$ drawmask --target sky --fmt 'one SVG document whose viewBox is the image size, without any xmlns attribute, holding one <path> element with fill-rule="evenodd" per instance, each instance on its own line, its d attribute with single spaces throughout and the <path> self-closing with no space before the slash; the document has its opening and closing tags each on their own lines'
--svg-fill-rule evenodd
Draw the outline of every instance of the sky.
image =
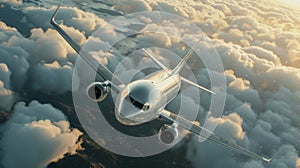
<svg viewBox="0 0 300 168">
<path fill-rule="evenodd" d="M 223 63 L 225 71 L 221 75 L 226 75 L 227 85 L 227 95 L 223 118 L 219 121 L 216 133 L 260 154 L 272 157 L 274 162 L 267 164 L 255 159 L 247 158 L 209 142 L 199 143 L 196 137 L 190 136 L 185 144 L 181 144 L 186 149 L 183 158 L 190 162 L 190 167 L 261 168 L 300 168 L 299 152 L 300 148 L 300 69 L 300 10 L 267 0 L 258 1 L 244 0 L 239 1 L 231 0 L 197 0 L 193 1 L 185 0 L 181 1 L 177 0 L 126 0 L 122 1 L 112 0 L 105 0 L 101 3 L 79 1 L 64 1 L 58 19 L 63 21 L 63 27 L 81 46 L 95 30 L 104 25 L 112 19 L 124 14 L 142 11 L 153 11 L 158 10 L 175 14 L 185 18 L 198 26 L 210 39 L 210 47 L 218 52 Z M 73 106 L 71 102 L 72 80 L 75 62 L 77 55 L 49 24 L 49 19 L 55 8 L 55 3 L 51 1 L 36 1 L 36 3 L 27 3 L 16 0 L 0 0 L 1 5 L 0 10 L 0 79 L 1 149 L 0 153 L 1 167 L 8 168 L 15 168 L 20 167 L 27 168 L 43 168 L 52 163 L 73 155 L 80 154 L 84 150 L 84 133 L 73 120 L 75 112 L 67 110 Z M 154 36 L 147 34 L 142 34 L 121 48 L 124 53 L 129 52 L 137 46 L 142 47 L 150 46 L 154 42 L 176 53 L 184 53 L 178 49 L 180 42 L 168 36 Z M 191 40 L 196 40 L 199 34 L 189 34 L 188 30 L 179 30 L 167 21 L 164 26 L 158 25 L 150 25 L 161 30 L 188 33 Z M 201 94 L 198 120 L 202 121 L 201 115 L 208 114 L 209 102 L 205 101 L 209 98 L 208 94 Z M 106 55 L 102 60 L 109 68 L 115 67 L 124 55 Z M 202 81 L 205 86 L 209 83 L 206 70 L 199 66 L 193 67 L 198 74 L 196 78 Z M 109 43 L 111 38 L 118 34 L 114 29 L 109 29 L 105 39 L 93 39 L 99 43 Z M 157 57 L 165 63 L 169 61 L 158 53 Z M 60 101 L 68 103 L 66 109 L 58 105 Z M 208 122 L 218 122 L 212 115 Z M 193 102 L 193 93 L 186 98 Z M 169 151 L 177 153 L 176 149 Z"/>
</svg>

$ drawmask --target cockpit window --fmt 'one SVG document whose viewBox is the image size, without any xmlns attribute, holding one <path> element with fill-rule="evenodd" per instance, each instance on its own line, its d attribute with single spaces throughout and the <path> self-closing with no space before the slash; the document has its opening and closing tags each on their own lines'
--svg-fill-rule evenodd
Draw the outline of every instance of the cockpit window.
<svg viewBox="0 0 300 168">
<path fill-rule="evenodd" d="M 149 104 L 145 104 L 143 107 L 144 112 L 145 111 L 149 110 L 150 106 Z"/>
<path fill-rule="evenodd" d="M 146 111 L 147 110 L 151 107 L 150 106 L 149 104 L 143 104 L 136 100 L 130 96 L 129 95 L 129 99 L 132 104 L 139 109 Z"/>
<path fill-rule="evenodd" d="M 129 97 L 129 98 L 132 104 L 136 107 L 140 109 L 142 109 L 143 108 L 143 104 L 137 101 L 133 98 L 130 96 Z"/>
</svg>

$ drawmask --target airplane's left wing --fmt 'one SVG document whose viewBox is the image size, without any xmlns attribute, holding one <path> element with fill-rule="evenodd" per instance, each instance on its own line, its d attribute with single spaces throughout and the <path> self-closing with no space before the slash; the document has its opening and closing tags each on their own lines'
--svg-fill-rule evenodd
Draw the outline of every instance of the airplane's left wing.
<svg viewBox="0 0 300 168">
<path fill-rule="evenodd" d="M 55 18 L 57 14 L 60 7 L 61 6 L 58 6 L 52 17 L 50 22 L 51 24 L 56 30 L 68 43 L 81 57 L 93 70 L 95 70 L 98 76 L 105 80 L 110 80 L 110 82 L 113 78 L 114 83 L 111 82 L 112 89 L 117 92 L 119 92 L 122 88 L 124 85 L 119 78 L 114 75 L 107 67 L 97 61 L 86 51 L 82 48 L 65 32 L 55 20 Z"/>
<path fill-rule="evenodd" d="M 237 151 L 246 155 L 250 157 L 261 159 L 269 163 L 273 159 L 269 159 L 250 151 L 242 147 L 231 141 L 225 139 L 204 128 L 199 125 L 197 125 L 186 119 L 182 117 L 170 112 L 164 109 L 160 115 L 160 118 L 164 119 L 165 121 L 173 123 L 176 122 L 177 125 L 185 129 L 190 131 L 190 132 L 199 136 L 202 136 L 208 139 L 209 140 L 226 147 Z M 201 135 L 201 131 L 203 132 Z"/>
</svg>

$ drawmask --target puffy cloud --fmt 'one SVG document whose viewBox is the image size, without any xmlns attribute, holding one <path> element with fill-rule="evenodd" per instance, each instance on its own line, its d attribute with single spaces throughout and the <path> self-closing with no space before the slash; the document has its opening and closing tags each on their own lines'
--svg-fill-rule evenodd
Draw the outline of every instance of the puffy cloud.
<svg viewBox="0 0 300 168">
<path fill-rule="evenodd" d="M 189 149 L 187 154 L 187 158 L 193 162 L 194 167 L 220 167 L 221 165 L 224 167 L 234 167 L 241 166 L 241 163 L 237 160 L 239 160 L 239 156 L 233 157 L 235 153 L 219 145 L 213 143 L 209 141 L 206 141 L 201 143 L 196 140 L 199 138 L 195 138 L 195 140 L 188 142 Z M 220 120 L 212 117 L 210 118 L 210 122 L 219 122 L 219 126 L 215 129 L 216 134 L 220 135 L 229 139 L 245 146 L 249 146 L 249 142 L 247 137 L 246 137 L 241 125 L 243 121 L 237 114 L 231 114 L 226 116 Z"/>
<path fill-rule="evenodd" d="M 25 86 L 27 80 L 33 80 L 30 84 L 31 88 L 44 91 L 48 89 L 48 92 L 63 93 L 71 90 L 72 65 L 69 61 L 68 55 L 74 52 L 62 38 L 53 30 L 49 29 L 45 32 L 41 29 L 33 29 L 31 37 L 28 39 L 20 36 L 18 32 L 6 27 L 9 31 L 4 31 L 7 37 L 4 42 L 0 46 L 0 50 L 2 53 L 0 60 L 6 64 L 9 69 L 11 74 L 9 78 L 10 78 L 12 89 L 19 90 Z M 75 33 L 71 33 L 72 35 L 78 33 L 76 37 L 77 41 L 81 41 L 86 38 L 77 31 L 74 30 Z M 49 79 L 56 79 L 63 82 L 59 84 L 54 80 Z M 45 64 L 47 65 L 45 67 L 41 66 Z M 53 63 L 53 67 L 49 65 Z M 60 62 L 64 66 L 60 66 Z"/>
<path fill-rule="evenodd" d="M 9 121 L 4 124 L 2 128 L 2 136 L 1 143 L 3 155 L 2 164 L 5 168 L 21 167 L 28 168 L 36 167 L 37 168 L 41 168 L 46 167 L 49 163 L 58 161 L 58 160 L 63 158 L 65 154 L 75 154 L 77 150 L 81 150 L 81 141 L 78 141 L 79 136 L 83 133 L 76 129 L 71 129 L 69 124 L 62 112 L 54 108 L 48 104 L 41 104 L 37 101 L 33 101 L 27 105 L 22 102 L 16 104 L 14 108 L 13 113 Z"/>
<path fill-rule="evenodd" d="M 250 158 L 246 159 L 241 155 L 206 141 L 200 144 L 196 141 L 188 142 L 187 158 L 196 167 L 241 167 L 245 168 L 256 167 L 260 168 L 275 167 L 299 167 L 299 124 L 300 120 L 299 107 L 300 82 L 299 67 L 299 20 L 297 11 L 277 5 L 272 2 L 266 1 L 259 2 L 246 0 L 238 1 L 227 0 L 223 1 L 175 1 L 165 0 L 161 1 L 151 0 L 142 1 L 135 0 L 133 1 L 106 1 L 116 10 L 120 10 L 125 13 L 132 12 L 158 10 L 169 12 L 185 17 L 199 26 L 211 38 L 210 45 L 217 50 L 224 64 L 228 86 L 224 116 L 220 121 L 215 133 L 234 141 L 243 146 L 257 153 L 273 157 L 274 161 L 268 165 Z M 0 22 L 0 49 L 1 53 L 0 61 L 4 63 L 2 67 L 4 74 L 0 79 L 4 83 L 0 87 L 10 94 L 9 79 L 13 89 L 29 79 L 33 81 L 30 88 L 60 94 L 70 90 L 72 67 L 74 57 L 70 58 L 74 52 L 54 30 L 50 29 L 49 20 L 54 11 L 54 6 L 50 9 L 34 7 L 26 7 L 23 11 L 26 15 L 26 21 L 33 27 L 30 38 L 23 38 L 18 31 Z M 27 122 L 14 126 L 11 121 L 17 121 L 17 115 L 13 115 L 11 120 L 4 126 L 13 132 L 5 131 L 3 135 L 7 137 L 15 135 L 14 132 L 29 138 L 28 134 L 41 136 L 52 135 L 51 139 L 62 134 L 77 134 L 70 130 L 65 118 L 60 116 L 58 120 L 51 120 L 56 116 L 51 116 L 41 119 L 39 112 L 31 116 L 23 115 L 26 119 L 35 118 Z M 89 35 L 100 26 L 107 24 L 104 20 L 89 12 L 70 7 L 63 7 L 57 19 L 62 20 L 65 29 L 81 44 L 86 40 L 84 36 Z M 143 47 L 162 46 L 179 55 L 183 55 L 185 50 L 178 40 L 165 34 L 146 33 L 139 35 L 136 39 L 123 42 L 122 46 L 116 46 L 124 53 L 131 51 L 130 47 L 137 48 L 137 44 Z M 118 35 L 114 29 L 110 27 L 104 31 L 106 35 L 101 38 L 95 37 L 89 38 L 94 42 L 94 46 L 87 46 L 98 56 L 105 56 L 99 60 L 113 69 L 122 56 L 117 55 L 118 59 L 112 53 L 104 54 L 101 50 L 103 45 L 108 45 L 111 39 L 115 39 Z M 150 24 L 149 29 L 171 32 L 177 37 L 189 32 L 182 23 L 175 24 L 164 23 L 160 25 Z M 52 151 L 60 151 L 50 157 L 43 156 L 41 165 L 45 166 L 50 162 L 63 157 L 62 153 L 70 153 L 75 150 L 59 150 L 55 144 Z M 201 102 L 200 117 L 206 115 L 209 104 L 209 97 L 205 94 L 201 94 Z M 209 81 L 203 70 L 195 69 L 202 74 L 196 77 L 207 85 Z M 6 154 L 6 158 L 17 152 L 11 146 L 7 139 L 5 151 L 14 151 Z M 153 54 L 164 62 L 169 63 L 162 53 L 152 50 Z M 195 42 L 197 32 L 192 32 L 188 38 Z M 186 106 L 193 104 L 193 100 L 188 98 L 196 95 L 188 95 L 187 102 Z M 152 19 L 144 18 L 143 23 L 151 23 Z M 4 158 L 6 165 L 15 164 Z M 210 122 L 218 122 L 218 119 L 211 117 Z M 78 137 L 71 140 L 74 147 Z M 49 145 L 45 148 L 40 147 L 41 150 L 49 150 Z M 62 81 L 62 85 L 57 84 L 57 80 Z M 173 28 L 180 25 L 181 29 Z M 48 131 L 49 129 L 49 134 L 41 134 Z M 192 67 L 199 67 L 196 63 Z M 49 82 L 49 78 L 56 79 Z M 58 146 L 63 143 L 59 140 Z M 151 61 L 146 60 L 146 65 Z M 28 146 L 32 146 L 27 140 Z M 10 73 L 5 68 L 5 64 Z M 56 130 L 61 130 L 58 134 Z"/>
<path fill-rule="evenodd" d="M 0 101 L 1 101 L 0 105 L 0 109 L 9 110 L 13 104 L 14 103 L 14 99 L 13 92 L 10 90 L 4 87 L 4 84 L 1 80 L 0 82 Z"/>
<path fill-rule="evenodd" d="M 32 65 L 38 63 L 42 60 L 47 62 L 60 61 L 66 61 L 68 60 L 67 55 L 75 52 L 67 43 L 55 30 L 51 29 L 44 31 L 40 28 L 35 28 L 31 30 L 31 35 L 29 39 L 21 38 L 15 38 L 13 37 L 8 40 L 7 45 L 12 46 L 19 46 L 23 48 L 25 50 L 30 53 L 30 57 L 28 59 Z M 63 27 L 74 40 L 80 44 L 84 42 L 85 38 L 83 34 L 73 28 L 71 28 L 63 26 Z M 57 52 L 52 52 L 55 51 Z"/>
<path fill-rule="evenodd" d="M 10 77 L 11 73 L 6 65 L 7 64 L 0 63 L 0 103 L 0 108 L 5 110 L 9 110 L 13 104 L 14 102 L 14 98 L 13 93 L 10 89 Z"/>
<path fill-rule="evenodd" d="M 144 11 L 151 11 L 152 9 L 148 2 L 147 1 L 139 0 L 126 0 L 122 1 L 111 1 L 109 2 L 114 4 L 114 9 L 118 11 L 121 11 L 125 13 L 130 13 Z"/>
<path fill-rule="evenodd" d="M 202 166 L 207 167 L 242 167 L 295 167 L 298 158 L 299 144 L 299 130 L 298 126 L 299 120 L 299 101 L 299 70 L 295 68 L 297 62 L 296 53 L 293 48 L 298 46 L 298 42 L 294 37 L 298 37 L 299 31 L 295 29 L 295 25 L 291 21 L 293 33 L 284 33 L 285 29 L 274 29 L 274 23 L 270 23 L 265 19 L 268 17 L 260 17 L 267 14 L 267 7 L 258 5 L 252 8 L 239 6 L 249 16 L 243 16 L 238 13 L 242 10 L 233 10 L 232 7 L 240 4 L 233 5 L 225 2 L 225 6 L 232 10 L 231 14 L 228 9 L 225 15 L 236 15 L 236 17 L 225 19 L 228 23 L 228 27 L 213 35 L 212 38 L 218 38 L 218 40 L 214 40 L 214 45 L 218 51 L 223 61 L 225 68 L 228 69 L 225 73 L 228 81 L 228 88 L 226 104 L 224 113 L 226 118 L 232 114 L 237 114 L 244 120 L 240 126 L 240 130 L 233 127 L 218 133 L 228 138 L 236 136 L 232 134 L 228 137 L 222 134 L 224 132 L 232 132 L 238 134 L 242 131 L 248 140 L 248 144 L 242 144 L 255 152 L 267 155 L 274 158 L 274 162 L 270 165 L 265 165 L 260 162 L 254 161 L 250 159 L 244 162 L 238 157 L 228 158 L 228 153 L 223 154 L 219 154 L 215 147 L 205 147 L 210 143 L 198 144 L 192 142 L 187 156 L 191 159 L 196 167 Z M 292 17 L 290 12 L 286 13 L 281 11 L 277 13 L 282 17 Z M 221 119 L 216 131 L 226 128 L 223 123 L 224 119 Z M 212 152 L 201 154 L 204 150 L 212 150 Z M 280 163 L 279 155 L 286 161 Z M 214 158 L 215 162 L 209 163 L 209 158 Z M 248 4 L 248 1 L 241 1 L 241 3 Z M 217 9 L 226 9 L 224 6 Z M 247 43 L 242 42 L 247 39 Z M 289 58 L 293 56 L 293 61 Z M 196 156 L 191 153 L 196 152 Z M 282 144 L 291 144 L 286 146 Z M 227 44 L 222 43 L 223 40 Z M 278 15 L 276 15 L 278 21 Z"/>
<path fill-rule="evenodd" d="M 75 7 L 66 7 L 62 6 L 57 17 L 58 21 L 62 20 L 64 25 L 68 26 L 69 27 L 73 27 L 83 32 L 87 33 L 87 35 L 91 35 L 96 29 L 102 26 L 107 23 L 105 21 L 94 14 L 90 12 L 85 12 Z M 48 9 L 44 8 L 31 6 L 24 9 L 24 12 L 27 17 L 27 20 L 28 24 L 32 24 L 36 27 L 42 27 L 43 29 L 47 29 L 51 26 L 49 22 L 49 19 L 53 14 L 56 8 L 54 5 L 51 9 Z"/>
<path fill-rule="evenodd" d="M 0 45 L 0 51 L 2 54 L 1 53 L 0 61 L 6 64 L 11 72 L 11 83 L 15 89 L 21 89 L 26 81 L 27 76 L 26 75 L 27 72 L 29 68 L 29 64 L 27 60 L 27 58 L 29 54 L 23 49 L 19 47 L 11 46 Z M 14 66 L 17 65 L 19 66 Z"/>
<path fill-rule="evenodd" d="M 229 93 L 234 96 L 240 101 L 250 103 L 257 111 L 260 110 L 261 110 L 262 106 L 260 98 L 258 92 L 252 88 L 251 89 L 250 81 L 240 78 L 232 77 L 235 78 L 231 81 L 230 82 L 228 86 L 228 93 Z M 233 73 L 231 70 L 229 73 Z"/>
<path fill-rule="evenodd" d="M 68 44 L 64 43 L 59 34 L 54 30 L 50 29 L 44 33 L 42 29 L 32 29 L 31 32 L 32 33 L 31 38 L 33 39 L 34 43 L 32 47 L 33 51 L 31 56 L 30 59 L 31 60 L 35 62 L 39 62 L 41 60 L 48 62 L 51 62 L 55 60 L 62 60 L 66 58 L 67 57 L 68 49 L 67 51 Z M 56 52 L 51 52 L 53 51 L 58 51 Z"/>
<path fill-rule="evenodd" d="M 56 60 L 55 62 L 47 64 L 39 64 L 33 67 L 32 68 L 30 74 L 31 88 L 35 90 L 37 90 L 48 93 L 48 92 L 61 94 L 71 90 L 72 82 L 72 75 L 73 71 L 71 62 L 65 65 L 60 65 Z"/>
<path fill-rule="evenodd" d="M 73 51 L 65 41 L 52 29 L 43 30 L 40 28 L 35 28 L 31 30 L 31 35 L 27 38 L 21 35 L 16 28 L 9 27 L 4 22 L 0 22 L 0 50 L 1 54 L 0 59 L 0 108 L 10 112 L 10 119 L 1 127 L 1 146 L 2 150 L 1 154 L 2 166 L 7 167 L 46 167 L 49 163 L 57 161 L 65 157 L 65 154 L 76 155 L 76 150 L 81 149 L 81 141 L 77 140 L 82 133 L 76 129 L 70 128 L 70 124 L 62 112 L 54 108 L 50 105 L 43 105 L 35 101 L 28 104 L 22 103 L 15 104 L 13 112 L 9 111 L 12 106 L 16 99 L 26 99 L 26 95 L 32 91 L 31 89 L 53 94 L 61 94 L 71 90 L 72 80 L 72 64 L 68 61 L 74 61 Z M 86 39 L 83 33 L 73 27 L 63 26 L 64 28 L 78 43 L 82 44 Z M 22 94 L 18 95 L 20 90 L 22 90 Z"/>
<path fill-rule="evenodd" d="M 7 88 L 8 86 L 8 90 L 10 87 L 10 77 L 11 73 L 6 64 L 0 63 L 0 79 Z"/>
<path fill-rule="evenodd" d="M 24 39 L 20 33 L 14 28 L 8 27 L 5 23 L 1 22 L 0 23 L 0 51 L 1 53 L 0 62 L 5 63 L 11 73 L 11 77 L 10 78 L 12 87 L 13 87 L 18 90 L 22 88 L 26 80 L 26 74 L 29 68 L 29 64 L 27 60 L 29 57 L 29 53 L 21 47 L 19 46 L 12 46 L 7 42 L 11 39 Z M 14 66 L 17 65 L 19 66 Z"/>
<path fill-rule="evenodd" d="M 276 153 L 285 148 L 283 144 L 289 144 L 298 150 L 298 134 L 299 130 L 297 124 L 299 119 L 298 106 L 296 105 L 299 101 L 299 70 L 288 64 L 282 56 L 287 55 L 299 44 L 293 38 L 299 33 L 296 31 L 289 35 L 283 33 L 284 29 L 273 29 L 274 24 L 269 22 L 263 17 L 270 8 L 262 4 L 257 8 L 247 1 L 240 2 L 215 2 L 215 4 L 223 4 L 216 9 L 207 6 L 213 4 L 209 1 L 192 2 L 197 12 L 204 13 L 211 9 L 211 16 L 223 10 L 227 12 L 219 15 L 219 23 L 224 22 L 222 29 L 219 31 L 208 31 L 214 28 L 218 30 L 217 25 L 205 23 L 205 19 L 201 20 L 197 18 L 193 18 L 194 22 L 203 27 L 207 24 L 208 29 L 203 29 L 206 33 L 215 39 L 211 41 L 211 45 L 216 48 L 224 64 L 228 84 L 227 99 L 224 114 L 226 115 L 220 121 L 219 125 L 215 130 L 217 134 L 232 140 L 236 141 L 243 146 L 257 153 L 276 158 Z M 187 158 L 192 161 L 195 167 L 201 166 L 206 167 L 270 167 L 270 165 L 266 165 L 261 162 L 250 158 L 246 160 L 241 156 L 234 152 L 229 151 L 219 146 L 206 142 L 200 144 L 194 141 L 188 143 L 189 148 Z M 155 33 L 146 33 L 138 36 L 139 44 L 146 47 L 153 46 L 163 46 L 173 51 L 177 51 L 173 47 L 179 44 L 169 36 L 165 35 L 155 36 Z M 297 157 L 290 158 L 290 155 L 298 156 L 293 150 L 291 155 L 287 154 L 282 155 L 289 161 L 283 164 L 275 161 L 271 167 L 275 167 L 282 165 L 289 167 L 296 164 Z M 201 106 L 202 104 L 201 114 L 206 115 L 202 112 L 207 110 L 207 97 L 201 94 Z M 186 1 L 181 4 L 168 4 L 170 9 L 181 8 L 182 11 L 186 10 Z M 288 39 L 284 42 L 276 44 L 276 39 L 278 34 L 283 34 L 284 37 Z M 160 27 L 152 24 L 150 30 L 168 30 Z M 175 29 L 173 34 L 179 35 L 189 32 L 181 30 L 179 34 Z M 207 81 L 206 75 L 200 75 L 201 81 Z M 218 119 L 210 118 L 211 122 L 217 122 Z M 286 148 L 288 152 L 291 148 Z M 226 17 L 229 15 L 235 17 Z"/>
<path fill-rule="evenodd" d="M 209 118 L 209 122 L 216 122 L 220 125 L 219 126 L 216 130 L 217 133 L 221 136 L 228 139 L 243 140 L 245 139 L 245 135 L 241 126 L 242 126 L 243 120 L 240 116 L 235 113 L 232 113 L 227 116 L 225 116 L 222 118 L 220 120 L 213 117 Z"/>
<path fill-rule="evenodd" d="M 281 61 L 280 60 L 273 52 L 262 48 L 257 46 L 250 46 L 252 47 L 248 47 L 244 49 L 245 52 L 253 54 L 259 58 L 267 60 L 272 62 L 276 65 L 281 65 Z"/>
<path fill-rule="evenodd" d="M 4 22 L 0 22 L 1 38 L 0 37 L 1 42 L 3 42 L 7 40 L 8 40 L 8 38 L 14 35 L 19 37 L 21 36 L 19 32 L 15 28 L 7 26 Z"/>
<path fill-rule="evenodd" d="M 23 1 L 21 0 L 0 0 L 0 3 L 7 3 L 11 5 L 21 5 Z"/>
<path fill-rule="evenodd" d="M 148 33 L 147 34 L 139 37 L 138 36 L 138 40 L 142 42 L 140 42 L 141 44 L 139 45 L 147 47 L 156 46 L 168 47 L 172 45 L 172 42 L 170 37 L 166 34 Z"/>
<path fill-rule="evenodd" d="M 276 151 L 274 155 L 274 159 L 273 162 L 270 163 L 270 167 L 275 168 L 285 167 L 289 168 L 291 167 L 295 167 L 298 156 L 297 152 L 293 146 L 289 145 L 284 145 L 280 147 L 278 151 Z"/>
<path fill-rule="evenodd" d="M 160 11 L 176 14 L 183 17 L 189 17 L 187 13 L 185 12 L 184 8 L 180 8 L 182 7 L 175 5 L 177 4 L 172 3 L 172 1 L 167 1 L 163 2 L 158 2 L 158 8 Z"/>
<path fill-rule="evenodd" d="M 63 93 L 71 90 L 72 68 L 72 62 L 74 62 L 74 51 L 57 32 L 51 29 L 44 31 L 40 28 L 35 28 L 31 30 L 31 35 L 29 38 L 25 38 L 15 29 L 7 26 L 1 22 L 1 28 L 2 36 L 1 41 L 3 41 L 0 45 L 0 50 L 2 53 L 0 60 L 6 64 L 11 72 L 11 83 L 13 90 L 20 90 L 26 85 L 35 90 L 37 90 L 55 93 Z M 62 26 L 79 44 L 82 44 L 86 39 L 82 33 L 72 27 Z M 27 80 L 32 81 L 30 84 L 26 82 Z M 57 81 L 63 81 L 58 85 Z M 54 66 L 50 66 L 51 63 Z"/>
</svg>

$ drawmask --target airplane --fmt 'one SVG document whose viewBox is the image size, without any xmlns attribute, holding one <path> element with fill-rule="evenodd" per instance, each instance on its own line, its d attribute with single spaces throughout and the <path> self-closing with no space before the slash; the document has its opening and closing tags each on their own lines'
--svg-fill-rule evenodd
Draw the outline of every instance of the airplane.
<svg viewBox="0 0 300 168">
<path fill-rule="evenodd" d="M 55 18 L 61 5 L 59 5 L 52 16 L 50 22 L 51 24 L 56 30 L 91 68 L 96 71 L 97 75 L 107 81 L 101 82 L 92 82 L 87 88 L 86 94 L 92 101 L 100 102 L 104 100 L 112 90 L 119 95 L 115 104 L 116 108 L 115 115 L 117 121 L 126 126 L 136 126 L 158 119 L 163 120 L 169 124 L 162 126 L 159 132 L 159 139 L 161 143 L 168 145 L 174 144 L 178 136 L 178 128 L 186 129 L 188 131 L 198 136 L 204 136 L 201 131 L 209 134 L 210 136 L 204 137 L 217 144 L 222 145 L 232 150 L 240 152 L 249 157 L 260 159 L 268 163 L 272 162 L 272 158 L 267 158 L 246 149 L 236 144 L 235 142 L 227 140 L 193 122 L 188 120 L 163 108 L 181 92 L 181 83 L 184 82 L 190 85 L 215 95 L 214 92 L 191 81 L 183 77 L 179 74 L 185 63 L 193 53 L 193 48 L 197 43 L 194 44 L 180 62 L 173 70 L 169 69 L 147 51 L 146 49 L 142 48 L 143 52 L 155 63 L 163 70 L 158 70 L 148 75 L 141 79 L 136 80 L 126 85 L 104 65 L 94 60 L 94 58 L 86 51 L 82 48 L 65 32 L 55 20 Z M 115 82 L 111 82 L 112 78 Z"/>
</svg>

